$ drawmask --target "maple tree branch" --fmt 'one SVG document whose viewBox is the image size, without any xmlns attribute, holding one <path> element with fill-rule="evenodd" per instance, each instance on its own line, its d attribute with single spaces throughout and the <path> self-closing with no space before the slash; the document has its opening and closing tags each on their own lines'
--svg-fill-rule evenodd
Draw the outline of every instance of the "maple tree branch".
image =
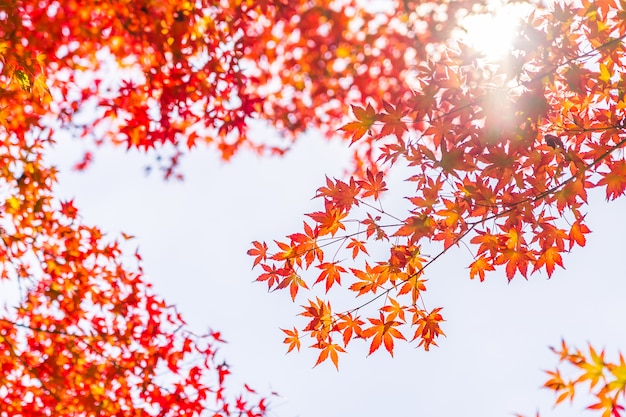
<svg viewBox="0 0 626 417">
<path fill-rule="evenodd" d="M 579 177 L 580 174 L 571 176 L 566 180 L 543 192 L 533 197 L 528 198 L 512 204 L 514 206 L 505 210 L 476 221 L 466 223 L 469 227 L 453 240 L 453 242 L 434 256 L 421 268 L 400 282 L 400 284 L 408 282 L 409 280 L 422 273 L 429 266 L 448 252 L 450 248 L 456 245 L 460 242 L 473 230 L 479 225 L 491 220 L 504 216 L 515 210 L 515 206 L 528 202 L 536 202 L 554 193 L 567 184 Z M 386 289 L 358 306 L 340 313 L 334 313 L 335 318 L 329 326 L 330 329 L 341 319 L 369 305 L 383 297 L 387 297 L 393 289 L 397 288 L 398 284 L 394 284 L 393 286 Z M 626 144 L 626 137 L 596 158 L 591 162 L 585 165 L 581 171 L 584 172 L 590 170 L 595 165 Z M 423 297 L 419 297 L 423 302 Z M 616 129 L 619 127 L 611 127 Z"/>
<path fill-rule="evenodd" d="M 425 269 L 449 251 L 449 249 L 453 247 L 472 231 L 480 223 L 472 224 L 468 223 L 470 227 L 460 235 L 447 247 L 434 256 L 418 270 L 405 279 L 400 281 L 400 284 L 406 283 L 411 279 L 422 273 Z M 341 319 L 347 317 L 351 314 L 354 313 L 381 298 L 388 296 L 393 289 L 397 288 L 398 284 L 397 284 L 384 290 L 380 293 L 358 306 L 340 313 L 334 313 L 333 316 L 337 317 L 328 325 L 328 329 L 332 328 Z M 424 306 L 423 301 L 423 297 L 420 297 Z M 312 329 L 309 333 L 313 333 Z"/>
<path fill-rule="evenodd" d="M 604 152 L 590 163 L 584 165 L 580 170 L 581 172 L 571 176 L 564 181 L 557 184 L 549 189 L 531 197 L 526 198 L 517 202 L 510 203 L 509 208 L 502 212 L 493 214 L 475 222 L 469 224 L 479 224 L 489 220 L 501 217 L 513 211 L 517 205 L 528 203 L 534 203 L 554 193 L 569 183 L 580 177 L 582 173 L 586 172 L 592 169 L 593 166 L 596 165 L 615 151 L 623 147 L 626 143 L 626 138 L 625 138 Z"/>
<path fill-rule="evenodd" d="M 392 218 L 393 219 L 403 223 L 404 221 L 401 219 L 387 212 L 383 209 L 382 208 L 378 208 L 360 199 L 358 199 L 359 202 L 364 205 L 371 208 L 372 209 L 377 211 L 381 214 L 385 215 Z"/>
</svg>

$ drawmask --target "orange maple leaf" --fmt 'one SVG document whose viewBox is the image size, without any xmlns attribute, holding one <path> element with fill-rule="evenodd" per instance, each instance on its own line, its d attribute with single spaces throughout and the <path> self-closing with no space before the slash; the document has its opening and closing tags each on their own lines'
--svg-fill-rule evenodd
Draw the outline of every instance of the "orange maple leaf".
<svg viewBox="0 0 626 417">
<path fill-rule="evenodd" d="M 393 356 L 394 342 L 394 338 L 406 340 L 404 336 L 396 327 L 400 325 L 401 321 L 387 320 L 381 311 L 379 319 L 372 318 L 368 318 L 372 326 L 363 330 L 363 337 L 367 339 L 373 337 L 370 347 L 369 352 L 370 355 L 377 350 L 378 350 L 382 343 L 391 356 Z"/>
<path fill-rule="evenodd" d="M 383 275 L 384 267 L 379 265 L 372 267 L 365 261 L 365 271 L 352 268 L 350 270 L 359 281 L 352 284 L 349 289 L 353 291 L 358 292 L 357 296 L 365 294 L 369 292 L 376 293 L 377 289 L 381 287 L 387 280 L 386 276 Z"/>
<path fill-rule="evenodd" d="M 443 308 L 435 308 L 428 314 L 424 311 L 415 307 L 411 310 L 414 312 L 413 324 L 418 325 L 416 331 L 412 340 L 420 339 L 418 346 L 424 346 L 425 351 L 428 351 L 431 344 L 437 346 L 435 339 L 440 336 L 445 336 L 445 334 L 440 327 L 440 322 L 444 321 L 440 312 Z"/>
<path fill-rule="evenodd" d="M 307 215 L 317 222 L 319 226 L 319 235 L 322 236 L 328 234 L 334 236 L 339 229 L 345 230 L 345 227 L 341 220 L 346 217 L 348 213 L 334 206 L 329 201 L 325 201 L 325 211 L 321 212 L 315 212 Z"/>
<path fill-rule="evenodd" d="M 314 366 L 316 366 L 330 358 L 332 362 L 338 371 L 338 353 L 345 353 L 345 351 L 340 345 L 331 343 L 318 343 L 311 346 L 321 349 L 320 354 Z"/>
<path fill-rule="evenodd" d="M 549 247 L 538 257 L 535 263 L 534 267 L 533 272 L 538 270 L 545 265 L 547 273 L 549 277 L 553 274 L 556 264 L 564 268 L 562 258 L 559 249 L 556 247 Z"/>
<path fill-rule="evenodd" d="M 319 276 L 315 283 L 318 283 L 325 280 L 326 282 L 325 288 L 327 293 L 334 283 L 340 284 L 341 277 L 341 273 L 347 272 L 346 269 L 341 266 L 336 262 L 324 262 L 316 267 L 323 270 L 322 271 Z"/>
<path fill-rule="evenodd" d="M 371 104 L 368 104 L 365 109 L 359 106 L 353 105 L 351 107 L 357 121 L 350 122 L 340 128 L 341 131 L 351 132 L 351 144 L 363 137 L 366 133 L 370 132 L 371 127 L 379 118 Z"/>
<path fill-rule="evenodd" d="M 298 330 L 294 326 L 293 330 L 281 329 L 287 336 L 285 338 L 283 342 L 284 343 L 289 345 L 287 353 L 291 352 L 294 348 L 299 351 L 301 346 L 301 342 L 299 336 Z"/>
<path fill-rule="evenodd" d="M 486 258 L 484 256 L 480 256 L 480 257 L 470 264 L 470 279 L 474 279 L 478 275 L 481 282 L 485 280 L 485 271 L 494 271 L 495 269 L 491 262 Z"/>
<path fill-rule="evenodd" d="M 284 278 L 277 286 L 276 289 L 281 289 L 285 288 L 289 285 L 290 294 L 293 301 L 294 301 L 300 287 L 301 288 L 308 289 L 308 287 L 303 279 L 296 273 L 292 271 L 289 275 Z"/>
</svg>

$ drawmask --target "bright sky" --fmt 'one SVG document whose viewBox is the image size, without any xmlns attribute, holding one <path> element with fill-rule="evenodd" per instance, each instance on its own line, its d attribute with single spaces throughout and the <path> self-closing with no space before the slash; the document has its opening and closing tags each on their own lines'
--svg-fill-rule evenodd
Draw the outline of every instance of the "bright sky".
<svg viewBox="0 0 626 417">
<path fill-rule="evenodd" d="M 317 353 L 309 350 L 287 355 L 280 328 L 292 327 L 304 297 L 293 304 L 286 292 L 267 294 L 265 284 L 254 283 L 251 258 L 245 254 L 252 240 L 276 240 L 301 228 L 304 213 L 319 209 L 320 202 L 310 199 L 324 182 L 324 175 L 340 176 L 346 160 L 343 144 L 330 144 L 311 134 L 303 139 L 284 159 L 257 159 L 249 155 L 238 156 L 229 164 L 220 163 L 212 153 L 200 150 L 183 160 L 185 182 L 163 182 L 158 175 L 144 176 L 142 167 L 151 159 L 121 150 L 100 149 L 93 166 L 85 173 L 71 173 L 69 166 L 81 158 L 81 144 L 76 141 L 61 142 L 51 157 L 61 169 L 59 195 L 75 199 L 85 221 L 111 232 L 123 231 L 137 236 L 129 249 L 139 245 L 145 269 L 159 294 L 177 305 L 191 325 L 200 332 L 209 327 L 220 331 L 229 342 L 222 351 L 233 370 L 233 381 L 247 382 L 261 391 L 278 391 L 283 397 L 272 400 L 274 417 L 338 417 L 367 416 L 422 417 L 457 416 L 501 417 L 521 413 L 533 417 L 538 406 L 543 416 L 598 415 L 584 411 L 584 400 L 552 411 L 553 393 L 539 389 L 545 379 L 542 370 L 554 368 L 557 358 L 546 347 L 558 344 L 562 337 L 582 348 L 589 341 L 599 348 L 606 346 L 610 358 L 626 344 L 623 320 L 626 315 L 626 273 L 624 269 L 626 200 L 605 204 L 602 194 L 592 194 L 588 221 L 593 231 L 586 246 L 565 257 L 567 270 L 558 270 L 550 281 L 540 274 L 525 282 L 520 276 L 508 285 L 503 273 L 489 274 L 485 283 L 468 280 L 469 253 L 463 248 L 449 253 L 428 272 L 428 304 L 444 306 L 446 336 L 429 352 L 400 343 L 393 359 L 383 349 L 367 358 L 367 345 L 353 342 L 350 354 L 341 356 L 338 373 L 329 362 L 312 369 Z M 393 199 L 389 198 L 385 209 L 393 208 Z"/>
</svg>

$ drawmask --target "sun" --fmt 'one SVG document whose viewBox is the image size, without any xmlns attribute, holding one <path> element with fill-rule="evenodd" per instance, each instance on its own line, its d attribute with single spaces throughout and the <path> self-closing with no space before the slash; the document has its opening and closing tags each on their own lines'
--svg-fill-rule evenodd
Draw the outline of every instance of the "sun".
<svg viewBox="0 0 626 417">
<path fill-rule="evenodd" d="M 497 59 L 505 57 L 512 47 L 519 29 L 520 20 L 531 12 L 532 5 L 528 3 L 518 2 L 511 4 L 507 4 L 503 1 L 489 1 L 484 11 L 469 15 L 461 20 L 461 25 L 463 28 L 463 33 L 460 38 L 472 48 L 479 52 L 488 59 Z"/>
</svg>

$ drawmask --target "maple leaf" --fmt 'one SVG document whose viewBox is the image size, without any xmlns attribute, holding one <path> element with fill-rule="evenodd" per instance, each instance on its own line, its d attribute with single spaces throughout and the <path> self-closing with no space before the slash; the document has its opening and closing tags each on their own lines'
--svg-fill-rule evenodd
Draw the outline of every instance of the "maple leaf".
<svg viewBox="0 0 626 417">
<path fill-rule="evenodd" d="M 382 343 L 391 356 L 393 356 L 394 342 L 394 338 L 406 340 L 400 331 L 396 327 L 400 325 L 402 322 L 386 319 L 381 311 L 379 319 L 373 318 L 368 318 L 368 320 L 371 324 L 371 327 L 365 328 L 362 333 L 363 337 L 367 339 L 372 338 L 369 351 L 370 355 L 377 350 L 378 350 Z"/>
<path fill-rule="evenodd" d="M 366 226 L 367 226 L 366 231 L 366 236 L 367 238 L 371 237 L 376 232 L 376 240 L 381 240 L 388 239 L 386 232 L 379 226 L 377 222 L 382 218 L 379 216 L 373 217 L 369 212 L 367 215 L 367 219 L 362 220 L 361 223 Z"/>
<path fill-rule="evenodd" d="M 287 353 L 291 352 L 294 348 L 299 351 L 301 346 L 301 343 L 298 331 L 294 326 L 293 330 L 280 329 L 287 335 L 283 342 L 289 345 Z"/>
<path fill-rule="evenodd" d="M 440 336 L 446 336 L 440 327 L 440 322 L 444 321 L 440 312 L 443 308 L 435 308 L 429 314 L 417 308 L 413 308 L 414 315 L 413 320 L 413 324 L 418 325 L 412 340 L 420 339 L 418 346 L 424 346 L 425 351 L 428 351 L 431 344 L 437 346 L 435 339 Z"/>
<path fill-rule="evenodd" d="M 486 258 L 484 256 L 480 256 L 480 257 L 470 264 L 470 278 L 473 279 L 478 275 L 481 282 L 485 280 L 485 271 L 494 271 L 495 269 L 491 262 Z"/>
<path fill-rule="evenodd" d="M 51 94 L 46 82 L 45 76 L 42 74 L 38 74 L 34 79 L 32 89 L 32 91 L 35 97 L 40 100 L 47 104 L 52 100 Z"/>
<path fill-rule="evenodd" d="M 255 256 L 253 264 L 253 268 L 261 262 L 266 261 L 267 257 L 267 252 L 268 248 L 265 242 L 262 243 L 254 240 L 253 244 L 254 248 L 247 250 L 247 254 L 251 256 Z"/>
<path fill-rule="evenodd" d="M 31 89 L 31 83 L 30 78 L 26 72 L 22 70 L 16 70 L 13 74 L 13 75 L 17 81 L 21 89 L 28 91 L 32 90 Z"/>
<path fill-rule="evenodd" d="M 552 247 L 545 249 L 537 259 L 534 266 L 533 272 L 538 270 L 545 265 L 548 276 L 550 278 L 554 270 L 556 264 L 564 268 L 562 258 L 559 249 L 555 247 Z"/>
<path fill-rule="evenodd" d="M 86 170 L 93 160 L 93 153 L 88 151 L 84 153 L 82 160 L 76 163 L 72 168 L 74 170 L 78 171 L 82 171 Z"/>
<path fill-rule="evenodd" d="M 299 259 L 299 255 L 297 250 L 297 246 L 278 241 L 274 241 L 281 251 L 277 252 L 271 256 L 271 259 L 280 261 L 283 260 L 290 261 L 294 259 Z"/>
<path fill-rule="evenodd" d="M 591 405 L 586 408 L 593 410 L 603 410 L 602 417 L 621 417 L 625 407 L 617 403 L 617 398 L 612 396 L 604 389 L 595 396 L 598 398 L 599 402 Z"/>
<path fill-rule="evenodd" d="M 304 330 L 310 332 L 312 337 L 317 339 L 320 342 L 325 342 L 328 338 L 333 325 L 332 312 L 331 307 L 329 302 L 325 302 L 316 297 L 316 301 L 309 300 L 309 306 L 303 306 L 304 311 L 300 315 L 311 319 Z"/>
<path fill-rule="evenodd" d="M 372 126 L 379 118 L 371 104 L 368 104 L 366 108 L 354 105 L 351 106 L 353 113 L 357 120 L 358 121 L 350 122 L 340 128 L 342 130 L 351 133 L 351 144 L 362 138 L 366 133 L 371 132 L 370 130 Z"/>
<path fill-rule="evenodd" d="M 357 315 L 353 317 L 352 313 L 349 313 L 340 315 L 339 319 L 335 326 L 336 330 L 337 330 L 343 333 L 343 337 L 344 347 L 352 340 L 353 336 L 361 338 L 363 337 L 362 332 L 362 325 L 365 324 Z"/>
<path fill-rule="evenodd" d="M 387 321 L 391 321 L 397 318 L 403 323 L 406 322 L 405 317 L 405 312 L 406 306 L 402 306 L 397 300 L 390 297 L 388 300 L 390 304 L 383 306 L 380 310 L 386 313 L 388 313 L 386 319 Z"/>
<path fill-rule="evenodd" d="M 582 219 L 574 222 L 569 233 L 570 245 L 570 250 L 573 246 L 573 243 L 576 242 L 580 246 L 585 246 L 586 240 L 585 234 L 587 234 L 591 232 L 589 228 L 583 223 L 582 224 Z"/>
<path fill-rule="evenodd" d="M 346 246 L 347 249 L 352 249 L 352 259 L 356 259 L 358 255 L 362 252 L 366 254 L 367 255 L 369 255 L 366 248 L 365 243 L 365 242 L 358 240 L 354 238 L 350 238 L 349 242 Z"/>
<path fill-rule="evenodd" d="M 614 162 L 611 168 L 611 171 L 603 175 L 603 177 L 598 181 L 597 186 L 606 185 L 606 200 L 613 200 L 622 195 L 623 195 L 626 188 L 626 161 L 621 160 Z"/>
<path fill-rule="evenodd" d="M 358 183 L 364 191 L 362 195 L 364 197 L 373 196 L 374 200 L 378 200 L 381 192 L 387 191 L 386 184 L 383 180 L 384 176 L 380 171 L 375 174 L 369 169 L 366 172 L 366 179 L 364 180 L 358 181 Z"/>
<path fill-rule="evenodd" d="M 274 285 L 279 283 L 281 280 L 281 276 L 284 276 L 286 274 L 285 269 L 281 268 L 277 268 L 276 265 L 269 266 L 265 264 L 261 264 L 261 266 L 265 272 L 259 275 L 256 280 L 260 282 L 267 281 L 268 289 L 271 289 Z"/>
<path fill-rule="evenodd" d="M 321 350 L 317 360 L 314 366 L 316 366 L 330 358 L 332 362 L 338 371 L 338 353 L 345 353 L 345 350 L 339 345 L 331 343 L 318 343 L 312 346 L 316 347 Z"/>
<path fill-rule="evenodd" d="M 347 272 L 346 269 L 341 266 L 336 262 L 327 262 L 319 265 L 316 267 L 322 270 L 318 278 L 314 283 L 318 283 L 322 281 L 326 281 L 325 289 L 327 293 L 330 289 L 335 283 L 340 284 L 341 273 Z"/>
<path fill-rule="evenodd" d="M 349 210 L 354 205 L 358 206 L 359 202 L 357 197 L 360 192 L 358 185 L 353 176 L 348 183 L 338 180 L 333 181 L 326 176 L 326 186 L 318 188 L 316 197 L 323 197 L 331 200 L 335 207 L 339 208 L 341 210 Z"/>
<path fill-rule="evenodd" d="M 323 262 L 324 253 L 320 248 L 317 243 L 319 232 L 318 228 L 313 228 L 307 223 L 303 221 L 303 227 L 304 233 L 295 233 L 288 236 L 295 245 L 294 253 L 300 257 L 304 256 L 305 263 L 308 268 L 316 258 L 319 262 Z M 300 265 L 300 261 L 297 258 L 296 262 Z"/>
<path fill-rule="evenodd" d="M 276 289 L 280 289 L 285 288 L 289 285 L 290 296 L 291 294 L 292 301 L 294 301 L 300 287 L 301 288 L 308 289 L 308 287 L 303 279 L 296 273 L 292 271 L 289 275 L 282 279 L 282 281 L 277 285 Z"/>
<path fill-rule="evenodd" d="M 345 227 L 341 220 L 346 217 L 348 213 L 334 206 L 329 201 L 325 201 L 325 211 L 321 212 L 315 212 L 307 215 L 317 222 L 319 226 L 319 235 L 322 236 L 328 234 L 334 236 L 339 229 L 345 230 Z"/>
<path fill-rule="evenodd" d="M 522 276 L 526 278 L 527 276 L 528 264 L 533 260 L 533 256 L 529 251 L 521 249 L 520 250 L 506 249 L 496 257 L 493 264 L 496 265 L 500 265 L 504 264 L 507 278 L 510 282 L 515 275 L 515 273 L 519 271 Z"/>
<path fill-rule="evenodd" d="M 395 107 L 391 104 L 383 100 L 383 107 L 386 112 L 380 116 L 380 120 L 383 124 L 380 135 L 381 137 L 389 135 L 394 135 L 397 139 L 401 139 L 403 134 L 408 131 L 406 123 L 402 120 L 409 111 L 400 111 L 400 105 Z"/>
<path fill-rule="evenodd" d="M 619 359 L 619 364 L 615 364 L 607 365 L 607 367 L 615 378 L 614 380 L 609 382 L 607 386 L 609 390 L 614 390 L 619 393 L 620 392 L 624 393 L 626 390 L 626 362 L 622 354 L 620 352 Z"/>
<path fill-rule="evenodd" d="M 411 242 L 417 242 L 421 238 L 430 234 L 434 230 L 435 222 L 429 215 L 421 215 L 419 216 L 412 216 L 406 219 L 403 224 L 392 236 L 409 236 Z"/>
<path fill-rule="evenodd" d="M 377 289 L 383 286 L 387 279 L 382 273 L 384 268 L 383 266 L 378 266 L 372 267 L 365 261 L 365 271 L 352 268 L 350 270 L 359 281 L 352 284 L 349 289 L 353 291 L 358 292 L 358 296 L 365 294 L 369 292 L 376 293 Z"/>
<path fill-rule="evenodd" d="M 589 350 L 589 354 L 591 361 L 586 361 L 580 364 L 578 367 L 584 371 L 575 382 L 582 382 L 580 381 L 590 380 L 590 387 L 592 388 L 598 383 L 601 378 L 604 378 L 604 371 L 606 364 L 604 357 L 604 351 L 601 351 L 599 355 L 590 345 Z"/>
</svg>

